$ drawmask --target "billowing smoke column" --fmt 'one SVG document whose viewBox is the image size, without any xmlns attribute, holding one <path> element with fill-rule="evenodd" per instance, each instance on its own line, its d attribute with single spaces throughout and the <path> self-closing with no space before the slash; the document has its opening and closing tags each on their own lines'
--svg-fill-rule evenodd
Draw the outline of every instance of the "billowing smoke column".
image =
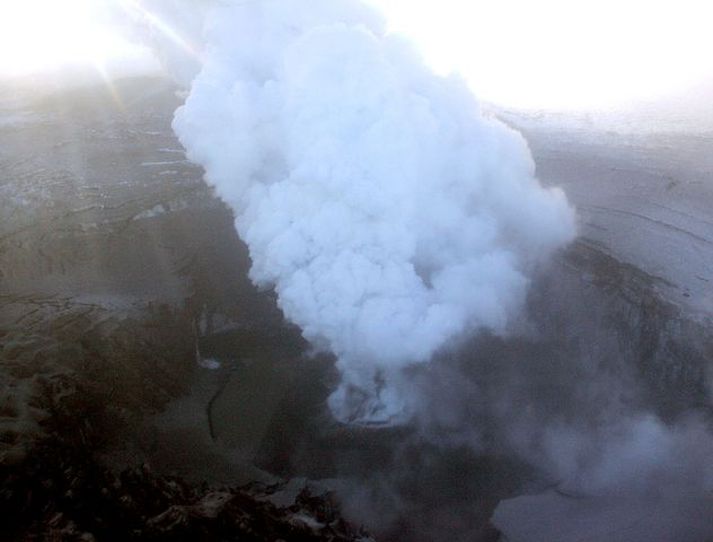
<svg viewBox="0 0 713 542">
<path fill-rule="evenodd" d="M 379 16 L 357 0 L 285 0 L 277 2 L 224 2 L 214 7 L 207 21 L 205 61 L 184 106 L 177 112 L 174 127 L 191 160 L 204 166 L 207 180 L 235 212 L 237 231 L 250 248 L 253 282 L 274 287 L 285 316 L 302 328 L 305 337 L 317 347 L 333 351 L 343 380 L 330 399 L 331 410 L 339 420 L 355 422 L 398 422 L 409 414 L 401 373 L 409 365 L 428 361 L 437 349 L 456 336 L 481 328 L 502 332 L 523 301 L 532 267 L 574 237 L 574 215 L 560 191 L 543 189 L 534 177 L 534 163 L 522 137 L 497 121 L 482 116 L 477 103 L 461 81 L 432 75 L 408 44 L 387 34 Z"/>
</svg>

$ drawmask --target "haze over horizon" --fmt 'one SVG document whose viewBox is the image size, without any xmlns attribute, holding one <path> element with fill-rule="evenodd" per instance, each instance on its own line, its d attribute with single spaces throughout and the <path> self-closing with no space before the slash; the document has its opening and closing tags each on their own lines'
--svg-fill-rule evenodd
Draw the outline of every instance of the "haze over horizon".
<svg viewBox="0 0 713 542">
<path fill-rule="evenodd" d="M 700 2 L 626 2 L 573 3 L 556 0 L 461 3 L 456 1 L 408 3 L 403 0 L 368 0 L 384 14 L 389 30 L 413 41 L 429 66 L 442 76 L 455 73 L 464 78 L 479 100 L 502 107 L 529 110 L 623 110 L 638 105 L 683 101 L 713 80 L 713 65 L 706 55 L 713 47 L 713 38 L 705 27 L 711 8 Z M 66 68 L 96 70 L 105 77 L 161 72 L 154 45 L 161 41 L 186 54 L 187 46 L 197 48 L 203 11 L 210 2 L 190 2 L 186 0 L 71 0 L 61 3 L 48 0 L 10 0 L 0 7 L 0 72 L 4 77 L 59 72 Z M 144 40 L 148 28 L 153 44 Z"/>
<path fill-rule="evenodd" d="M 10 537 L 0 520 L 0 539 L 163 540 L 302 540 L 293 529 L 303 524 L 314 540 L 370 542 L 360 525 L 382 542 L 713 542 L 713 81 L 708 7 L 691 0 L 651 2 L 480 1 L 326 0 L 0 0 L 0 508 L 10 520 Z M 254 485 L 268 521 L 235 492 Z"/>
</svg>

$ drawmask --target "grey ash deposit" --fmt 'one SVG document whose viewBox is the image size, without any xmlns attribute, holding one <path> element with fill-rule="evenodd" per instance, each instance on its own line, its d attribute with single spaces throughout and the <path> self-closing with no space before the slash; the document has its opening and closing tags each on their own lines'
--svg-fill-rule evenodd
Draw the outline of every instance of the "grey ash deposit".
<svg viewBox="0 0 713 542">
<path fill-rule="evenodd" d="M 231 215 L 201 181 L 199 171 L 187 163 L 170 130 L 171 113 L 179 102 L 171 85 L 158 79 L 117 81 L 116 94 L 103 87 L 36 90 L 34 84 L 4 87 L 0 158 L 0 499 L 3 510 L 0 535 L 9 540 L 210 540 L 239 537 L 243 540 L 364 540 L 365 535 L 342 520 L 334 500 L 321 489 L 309 489 L 305 483 L 285 498 L 282 480 L 229 455 L 208 436 L 207 396 L 214 393 L 226 376 L 200 367 L 202 351 L 221 357 L 220 339 L 207 339 L 226 321 L 242 339 L 236 357 L 246 357 L 285 336 L 292 355 L 302 347 L 297 333 L 284 327 L 270 295 L 256 292 L 246 280 L 247 255 L 233 231 Z M 193 417 L 181 428 L 161 417 L 167 407 L 188 396 Z M 255 332 L 263 326 L 277 332 Z"/>
<path fill-rule="evenodd" d="M 706 531 L 710 495 L 701 490 L 710 422 L 711 322 L 700 310 L 706 303 L 706 251 L 687 268 L 695 275 L 690 285 L 660 272 L 670 255 L 687 263 L 686 225 L 651 226 L 672 217 L 651 202 L 639 209 L 643 181 L 627 185 L 628 172 L 659 154 L 652 138 L 642 150 L 614 142 L 617 149 L 537 131 L 528 134 L 543 180 L 571 181 L 568 191 L 580 208 L 592 197 L 612 212 L 583 212 L 584 235 L 534 280 L 517 340 L 485 335 L 465 339 L 438 354 L 433 364 L 413 371 L 414 392 L 423 400 L 419 424 L 387 429 L 354 428 L 334 422 L 325 404 L 338 379 L 331 356 L 313 356 L 298 329 L 285 323 L 271 291 L 257 291 L 248 280 L 249 256 L 234 230 L 233 216 L 201 180 L 202 171 L 186 161 L 169 125 L 179 101 L 171 84 L 159 79 L 117 81 L 118 100 L 101 86 L 52 92 L 5 89 L 24 100 L 2 101 L 4 120 L 0 125 L 0 492 L 5 513 L 0 532 L 11 539 L 209 539 L 244 535 L 259 540 L 356 540 L 364 534 L 341 521 L 341 514 L 377 533 L 380 540 L 498 540 L 491 519 L 514 541 L 522 528 L 534 539 L 554 540 L 547 526 L 569 524 L 557 511 L 566 506 L 615 534 L 622 533 L 644 504 L 648 517 L 642 524 L 691 537 Z M 666 457 L 655 462 L 633 461 L 652 470 L 629 483 L 634 467 L 617 471 L 633 493 L 625 499 L 602 483 L 601 471 L 573 468 L 600 465 L 597 458 L 626 459 L 631 447 L 606 448 L 643 427 L 672 448 L 684 469 L 672 471 Z M 668 161 L 640 174 L 658 188 L 650 194 L 677 194 L 690 179 L 690 190 L 706 192 L 705 171 Z M 641 238 L 676 250 L 639 262 L 625 248 Z M 668 190 L 665 176 L 681 170 L 686 178 Z M 626 198 L 596 191 L 601 178 Z M 656 423 L 628 425 L 632 412 Z M 695 219 L 696 236 L 708 239 L 704 221 Z M 681 201 L 707 201 L 681 191 Z M 619 435 L 608 430 L 624 419 Z M 611 509 L 624 510 L 619 519 L 609 516 Z M 656 207 L 661 214 L 639 218 Z M 672 135 L 664 147 L 679 145 Z"/>
</svg>

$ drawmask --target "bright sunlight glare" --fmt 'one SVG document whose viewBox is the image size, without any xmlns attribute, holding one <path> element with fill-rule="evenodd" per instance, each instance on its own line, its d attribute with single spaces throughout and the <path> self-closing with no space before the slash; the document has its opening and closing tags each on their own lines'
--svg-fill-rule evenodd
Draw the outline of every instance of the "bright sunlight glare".
<svg viewBox="0 0 713 542">
<path fill-rule="evenodd" d="M 443 74 L 459 72 L 481 99 L 507 107 L 568 109 L 597 108 L 655 99 L 679 92 L 706 78 L 713 78 L 713 34 L 707 30 L 713 15 L 713 4 L 697 0 L 472 0 L 367 0 L 383 11 L 392 31 L 409 36 L 436 71 Z M 107 61 L 136 54 L 139 45 L 130 43 L 110 20 L 98 15 L 98 6 L 119 5 L 126 12 L 139 13 L 152 27 L 188 51 L 180 39 L 181 28 L 173 28 L 144 7 L 144 0 L 0 0 L 0 74 L 24 74 L 78 64 L 100 67 Z M 146 4 L 162 6 L 163 13 L 197 6 L 196 0 L 157 0 Z M 248 0 L 254 2 L 276 0 Z"/>
<path fill-rule="evenodd" d="M 55 70 L 70 66 L 91 66 L 100 69 L 110 60 L 128 57 L 137 53 L 137 47 L 129 43 L 106 21 L 97 16 L 97 8 L 102 4 L 101 0 L 0 0 L 0 75 L 22 75 Z"/>
</svg>

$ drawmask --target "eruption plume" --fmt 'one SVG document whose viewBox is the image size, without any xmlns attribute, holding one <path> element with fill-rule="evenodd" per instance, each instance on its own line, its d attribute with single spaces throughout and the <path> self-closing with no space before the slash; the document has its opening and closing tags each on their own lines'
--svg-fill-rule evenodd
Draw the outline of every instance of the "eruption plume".
<svg viewBox="0 0 713 542">
<path fill-rule="evenodd" d="M 399 422 L 409 416 L 408 393 L 404 393 L 402 373 L 409 365 L 427 362 L 436 351 L 453 338 L 483 328 L 502 334 L 523 301 L 530 274 L 538 263 L 574 237 L 574 215 L 560 190 L 542 188 L 534 176 L 534 164 L 524 138 L 498 121 L 484 116 L 462 80 L 434 76 L 406 41 L 388 34 L 378 14 L 357 0 L 286 0 L 278 2 L 225 2 L 214 6 L 207 19 L 203 64 L 184 106 L 178 111 L 173 125 L 191 160 L 204 166 L 207 180 L 233 209 L 237 231 L 249 247 L 252 260 L 251 278 L 256 284 L 275 287 L 281 309 L 314 346 L 334 352 L 342 379 L 329 404 L 336 419 L 354 422 Z"/>
</svg>

